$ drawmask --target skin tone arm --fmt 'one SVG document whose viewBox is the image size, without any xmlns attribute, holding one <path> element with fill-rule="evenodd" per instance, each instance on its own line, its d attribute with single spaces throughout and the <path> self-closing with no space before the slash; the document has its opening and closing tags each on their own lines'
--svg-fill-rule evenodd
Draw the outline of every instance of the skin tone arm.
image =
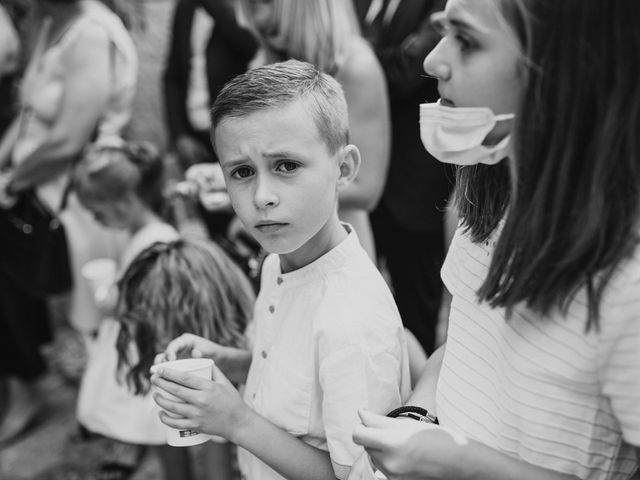
<svg viewBox="0 0 640 480">
<path fill-rule="evenodd" d="M 252 357 L 251 352 L 247 350 L 236 348 L 223 346 L 202 337 L 191 334 L 183 334 L 170 342 L 167 346 L 165 352 L 156 359 L 156 363 L 167 360 L 174 360 L 178 358 L 191 357 L 202 357 L 211 358 L 229 380 L 237 384 L 245 383 Z"/>
<path fill-rule="evenodd" d="M 315 480 L 336 479 L 328 453 L 313 447 L 275 425 L 257 413 L 244 403 L 235 389 L 219 370 L 214 367 L 214 381 L 167 369 L 160 369 L 151 379 L 153 385 L 160 390 L 154 395 L 155 402 L 164 410 L 159 414 L 162 422 L 171 427 L 183 429 L 192 429 L 209 434 L 221 436 L 252 453 L 286 478 L 294 478 L 304 480 Z M 175 402 L 161 395 L 163 390 L 179 398 L 183 402 Z"/>
<path fill-rule="evenodd" d="M 357 427 L 353 437 L 356 442 L 365 446 L 375 465 L 391 480 L 410 479 L 422 479 L 527 480 L 578 480 L 575 476 L 563 474 L 529 464 L 501 453 L 478 442 L 474 441 L 440 426 L 417 421 L 392 419 L 367 412 L 360 413 L 363 424 Z"/>
<path fill-rule="evenodd" d="M 88 142 L 107 103 L 109 92 L 110 63 L 109 40 L 105 32 L 99 29 L 86 29 L 81 37 L 71 49 L 65 53 L 65 71 L 74 73 L 66 75 L 60 112 L 50 130 L 48 139 L 34 150 L 12 173 L 12 189 L 21 190 L 48 180 L 69 165 L 72 157 L 80 152 L 84 145 Z"/>
<path fill-rule="evenodd" d="M 370 211 L 376 206 L 382 194 L 389 164 L 391 129 L 388 96 L 383 72 L 372 50 L 363 42 L 357 46 L 349 59 L 336 75 L 336 79 L 342 85 L 348 105 L 350 132 L 350 142 L 356 145 L 361 153 L 362 163 L 356 180 L 340 192 L 340 209 L 362 209 Z"/>
<path fill-rule="evenodd" d="M 354 433 L 354 441 L 365 447 L 373 462 L 390 480 L 416 479 L 533 480 L 578 480 L 575 476 L 567 475 L 532 465 L 526 462 L 516 459 L 440 426 L 406 419 L 392 419 L 361 410 L 362 425 L 357 426 Z M 444 344 L 430 356 L 421 378 L 406 404 L 422 406 L 435 413 L 435 396 L 438 377 L 445 349 Z"/>
<path fill-rule="evenodd" d="M 436 412 L 435 405 L 435 400 L 437 384 L 438 379 L 446 346 L 446 344 L 440 346 L 428 359 L 422 372 L 421 376 L 406 403 L 408 405 L 414 405 L 424 407 L 430 412 Z"/>
</svg>

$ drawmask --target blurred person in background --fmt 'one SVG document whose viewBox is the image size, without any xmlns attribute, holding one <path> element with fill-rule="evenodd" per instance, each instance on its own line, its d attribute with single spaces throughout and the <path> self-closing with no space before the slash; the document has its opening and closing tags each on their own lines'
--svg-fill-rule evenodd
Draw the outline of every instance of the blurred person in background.
<svg viewBox="0 0 640 480">
<path fill-rule="evenodd" d="M 174 8 L 170 46 L 163 77 L 165 111 L 171 149 L 177 158 L 180 176 L 193 164 L 218 162 L 209 138 L 210 125 L 209 110 L 223 85 L 237 75 L 247 70 L 249 61 L 254 57 L 258 43 L 249 31 L 238 24 L 233 4 L 228 0 L 178 0 Z M 198 205 L 198 212 L 204 222 L 211 237 L 217 239 L 224 235 L 232 216 L 230 207 L 217 211 L 207 211 Z"/>
<path fill-rule="evenodd" d="M 108 8 L 96 0 L 39 0 L 35 3 L 40 19 L 34 26 L 36 37 L 33 51 L 20 85 L 20 102 L 18 114 L 0 141 L 0 196 L 9 199 L 24 191 L 34 190 L 40 200 L 54 212 L 58 212 L 68 189 L 70 171 L 77 157 L 91 139 L 120 135 L 128 121 L 137 78 L 137 55 L 130 37 L 120 19 Z M 103 230 L 88 212 L 81 207 L 74 195 L 70 195 L 65 210 L 59 215 L 66 231 L 69 245 L 74 286 L 71 296 L 69 319 L 74 327 L 89 336 L 96 330 L 100 318 L 87 285 L 79 271 L 82 265 L 92 258 L 109 256 L 116 257 L 122 239 Z M 39 410 L 34 382 L 19 381 L 13 384 L 1 439 L 13 437 L 27 426 Z M 13 345 L 20 345 L 23 338 L 33 339 L 34 324 L 14 309 L 37 305 L 25 300 L 31 296 L 30 291 L 21 291 L 12 296 L 2 296 L 12 306 L 11 315 L 2 316 L 3 330 L 2 339 Z M 49 328 L 46 308 L 30 316 L 45 334 Z M 16 365 L 16 360 L 8 351 L 1 349 L 2 365 Z M 12 255 L 4 250 L 1 255 Z"/>
<path fill-rule="evenodd" d="M 241 17 L 257 36 L 262 47 L 253 63 L 257 65 L 293 58 L 311 63 L 324 72 L 334 77 L 341 85 L 347 101 L 350 127 L 350 141 L 359 148 L 362 158 L 362 164 L 356 180 L 339 193 L 339 218 L 354 227 L 362 245 L 371 257 L 375 260 L 375 246 L 368 213 L 377 205 L 383 190 L 388 167 L 391 132 L 388 97 L 383 70 L 371 47 L 361 35 L 356 16 L 351 1 L 339 0 L 318 0 L 313 2 L 293 0 L 240 0 Z"/>
<path fill-rule="evenodd" d="M 440 36 L 430 22 L 430 14 L 443 9 L 445 0 L 353 0 L 365 36 L 370 42 L 384 70 L 389 94 L 391 117 L 391 156 L 385 188 L 380 203 L 370 216 L 378 255 L 389 273 L 395 297 L 404 324 L 415 336 L 428 355 L 436 348 L 436 330 L 443 288 L 440 273 L 445 251 L 444 214 L 447 200 L 453 188 L 454 170 L 436 160 L 423 148 L 419 133 L 419 104 L 426 102 L 434 102 L 438 99 L 437 80 L 425 76 L 422 67 L 423 60 L 439 40 Z"/>
</svg>

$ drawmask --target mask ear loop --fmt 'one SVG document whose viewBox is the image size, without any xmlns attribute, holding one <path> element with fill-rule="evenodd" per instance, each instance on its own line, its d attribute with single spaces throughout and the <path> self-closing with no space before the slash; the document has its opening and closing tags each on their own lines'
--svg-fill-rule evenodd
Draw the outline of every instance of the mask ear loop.
<svg viewBox="0 0 640 480">
<path fill-rule="evenodd" d="M 496 122 L 510 120 L 515 118 L 515 114 L 511 113 L 506 113 L 508 114 L 502 114 L 494 115 L 494 119 Z"/>
</svg>

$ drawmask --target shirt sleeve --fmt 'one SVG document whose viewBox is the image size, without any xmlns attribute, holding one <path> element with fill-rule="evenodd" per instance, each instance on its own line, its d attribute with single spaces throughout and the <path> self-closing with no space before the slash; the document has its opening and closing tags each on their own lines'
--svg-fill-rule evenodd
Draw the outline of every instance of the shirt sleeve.
<svg viewBox="0 0 640 480">
<path fill-rule="evenodd" d="M 353 428 L 359 423 L 358 410 L 364 408 L 377 413 L 384 414 L 402 404 L 402 396 L 401 387 L 403 379 L 402 344 L 398 337 L 395 347 L 389 348 L 389 339 L 367 338 L 367 333 L 363 333 L 362 341 L 334 350 L 327 346 L 341 342 L 330 338 L 332 334 L 328 333 L 325 337 L 319 351 L 328 351 L 328 355 L 323 355 L 320 363 L 319 378 L 323 394 L 322 401 L 322 415 L 328 447 L 335 474 L 340 479 L 348 477 L 351 466 L 364 450 L 352 441 Z"/>
<path fill-rule="evenodd" d="M 635 279 L 626 278 L 623 285 L 612 282 L 608 289 L 612 296 L 604 295 L 602 303 L 600 321 L 599 364 L 603 394 L 610 400 L 613 413 L 620 424 L 624 439 L 631 445 L 640 447 L 640 267 Z"/>
</svg>

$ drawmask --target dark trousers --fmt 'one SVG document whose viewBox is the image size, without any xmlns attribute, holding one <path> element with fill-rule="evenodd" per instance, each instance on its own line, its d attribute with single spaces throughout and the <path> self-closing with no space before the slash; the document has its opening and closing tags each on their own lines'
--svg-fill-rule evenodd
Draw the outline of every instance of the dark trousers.
<svg viewBox="0 0 640 480">
<path fill-rule="evenodd" d="M 34 297 L 20 288 L 5 275 L 0 265 L 0 379 L 4 376 L 17 376 L 24 380 L 34 380 L 45 372 L 47 368 L 46 362 L 40 352 L 40 346 L 52 340 L 52 331 L 50 323 L 49 312 L 45 301 Z"/>
<path fill-rule="evenodd" d="M 440 271 L 444 257 L 444 239 L 443 226 L 436 232 L 412 232 L 405 229 L 394 220 L 384 205 L 380 205 L 371 215 L 371 220 L 378 257 L 385 262 L 390 275 L 395 298 L 404 326 L 412 332 L 429 355 L 435 350 L 436 332 L 443 285 L 440 276 Z"/>
</svg>

